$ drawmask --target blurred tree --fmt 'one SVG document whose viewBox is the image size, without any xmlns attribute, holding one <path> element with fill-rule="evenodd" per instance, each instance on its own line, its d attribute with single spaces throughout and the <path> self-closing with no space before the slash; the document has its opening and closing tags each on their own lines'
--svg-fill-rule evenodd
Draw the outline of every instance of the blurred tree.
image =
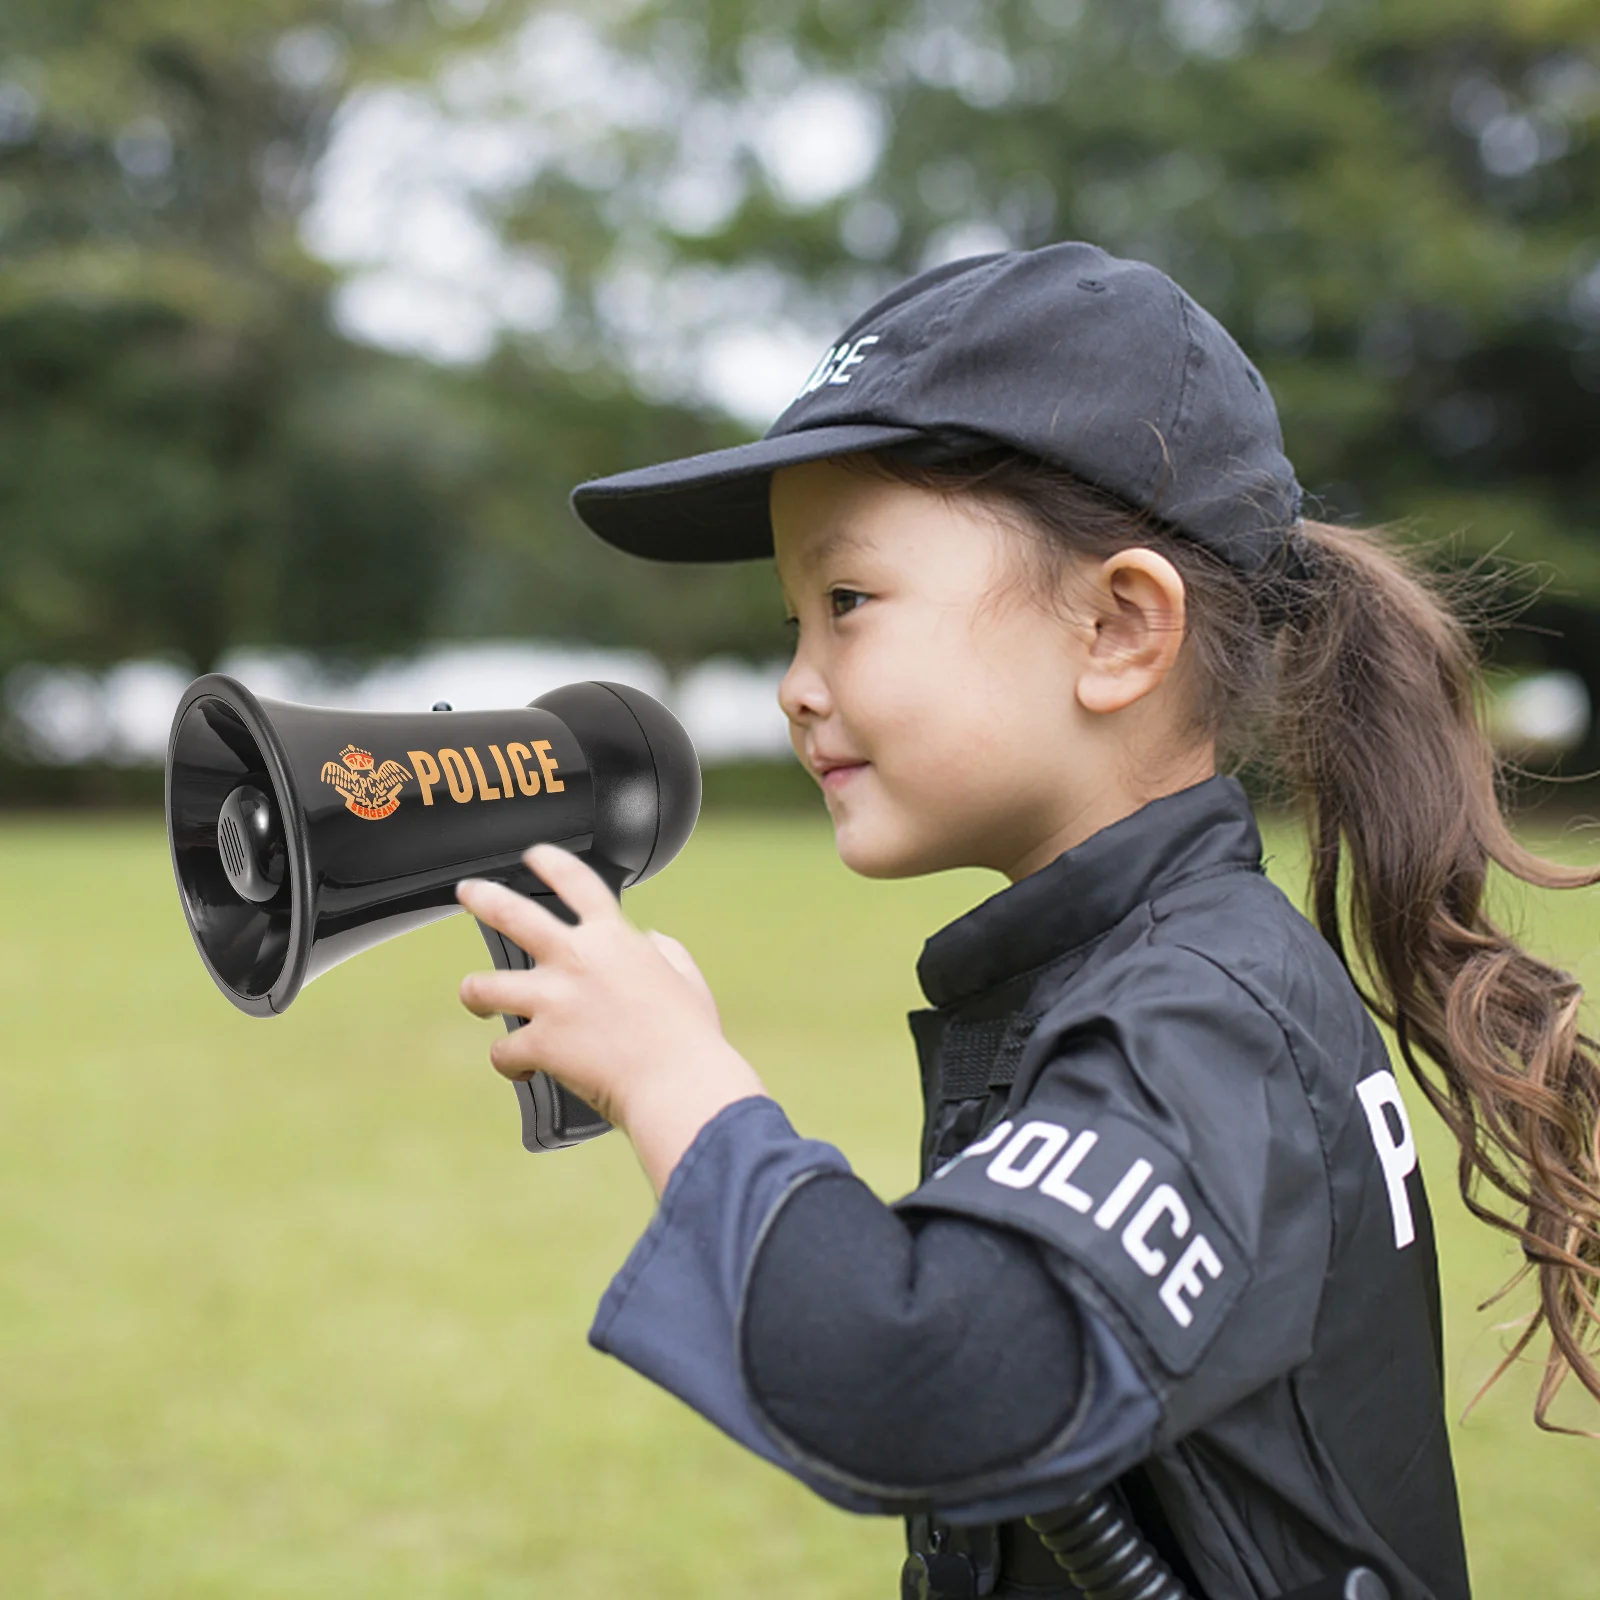
<svg viewBox="0 0 1600 1600">
<path fill-rule="evenodd" d="M 530 8 L 515 45 L 485 58 L 506 68 L 474 79 L 485 102 L 524 90 L 529 125 L 549 132 L 552 154 L 517 192 L 493 197 L 496 226 L 554 263 L 567 292 L 564 317 L 545 347 L 581 339 L 622 371 L 711 368 L 782 317 L 812 328 L 820 346 L 839 322 L 900 276 L 952 255 L 1079 236 L 1166 267 L 1239 335 L 1274 384 L 1300 473 L 1326 515 L 1399 520 L 1451 559 L 1493 552 L 1539 564 L 1550 588 L 1531 620 L 1502 643 L 1504 660 L 1576 666 L 1600 696 L 1600 574 L 1600 227 L 1600 3 L 1578 0 L 849 0 L 789 0 L 755 9 L 735 0 L 645 0 L 613 10 Z M 556 75 L 604 85 L 592 105 Z M 455 115 L 479 114 L 460 79 Z"/>
<path fill-rule="evenodd" d="M 438 631 L 576 634 L 671 644 L 729 634 L 714 605 L 672 627 L 636 628 L 650 591 L 635 572 L 595 575 L 611 552 L 575 562 L 558 448 L 605 471 L 624 459 L 607 441 L 643 451 L 704 448 L 727 437 L 726 425 L 696 412 L 648 407 L 619 385 L 588 401 L 536 362 L 474 381 L 344 340 L 327 316 L 334 275 L 304 251 L 296 230 L 338 106 L 363 78 L 413 78 L 434 68 L 444 50 L 493 36 L 491 9 L 462 0 L 207 0 L 4 0 L 0 92 L 0 671 L 25 657 L 100 663 L 130 655 L 173 652 L 204 668 L 232 645 L 281 643 L 352 656 L 405 648 Z M 495 578 L 517 540 L 539 548 L 519 562 L 523 602 L 508 599 Z M 519 497 L 516 517 L 485 511 L 478 480 L 494 476 L 504 454 L 502 506 Z"/>
<path fill-rule="evenodd" d="M 329 5 L 8 2 L 0 99 L 0 493 L 6 530 L 0 561 L 0 654 L 103 660 L 139 651 L 176 651 L 203 665 L 241 638 L 303 634 L 332 608 L 357 648 L 399 640 L 423 619 L 437 536 L 434 486 L 391 431 L 350 420 L 331 433 L 314 425 L 315 396 L 348 375 L 349 354 L 324 328 L 321 307 L 328 280 L 295 246 L 295 201 L 322 141 L 351 48 Z M 353 590 L 346 580 L 351 548 L 391 554 Z"/>
<path fill-rule="evenodd" d="M 1574 665 L 1600 692 L 1600 485 L 1588 442 L 1600 420 L 1600 0 L 771 0 L 537 0 L 1 0 L 8 12 L 0 83 L 0 385 L 8 423 L 0 447 L 0 653 L 108 654 L 167 644 L 203 662 L 228 642 L 276 639 L 374 650 L 421 634 L 520 631 L 647 644 L 680 661 L 716 648 L 780 649 L 776 606 L 762 572 L 665 570 L 627 560 L 578 534 L 561 501 L 579 477 L 740 437 L 712 400 L 742 394 L 741 415 L 760 412 L 759 370 L 781 328 L 805 328 L 818 345 L 883 287 L 932 260 L 1077 236 L 1162 264 L 1233 328 L 1273 381 L 1302 478 L 1331 515 L 1399 519 L 1452 555 L 1491 551 L 1548 564 L 1550 590 L 1503 658 Z M 502 294 L 497 351 L 448 370 L 354 346 L 332 328 L 358 325 L 356 290 L 383 283 L 381 228 L 337 203 L 324 155 L 383 112 L 459 162 L 459 209 L 434 217 L 409 189 L 396 204 L 410 229 L 448 237 L 464 215 L 496 243 L 489 277 L 536 285 L 534 313 Z M 334 237 L 332 209 L 342 285 L 300 243 Z"/>
</svg>

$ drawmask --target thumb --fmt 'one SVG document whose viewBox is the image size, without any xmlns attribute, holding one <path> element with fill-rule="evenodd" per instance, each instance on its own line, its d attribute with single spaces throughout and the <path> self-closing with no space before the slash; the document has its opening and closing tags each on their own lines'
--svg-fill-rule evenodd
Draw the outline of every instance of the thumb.
<svg viewBox="0 0 1600 1600">
<path fill-rule="evenodd" d="M 672 967 L 689 982 L 691 986 L 704 1001 L 717 1021 L 720 1030 L 720 1018 L 712 990 L 686 947 L 677 939 L 656 930 L 648 930 L 647 937 Z"/>
</svg>

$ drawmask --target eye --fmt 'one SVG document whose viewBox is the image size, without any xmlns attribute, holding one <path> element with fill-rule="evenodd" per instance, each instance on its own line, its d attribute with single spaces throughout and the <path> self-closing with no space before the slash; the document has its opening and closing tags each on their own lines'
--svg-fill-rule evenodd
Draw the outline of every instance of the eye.
<svg viewBox="0 0 1600 1600">
<path fill-rule="evenodd" d="M 843 587 L 836 587 L 829 590 L 828 597 L 831 614 L 836 617 L 844 616 L 855 609 L 870 597 L 863 592 Z"/>
</svg>

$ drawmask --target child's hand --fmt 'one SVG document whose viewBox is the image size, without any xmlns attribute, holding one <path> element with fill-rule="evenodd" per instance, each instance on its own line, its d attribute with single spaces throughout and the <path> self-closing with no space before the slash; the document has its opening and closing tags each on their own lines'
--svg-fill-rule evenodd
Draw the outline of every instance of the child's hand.
<svg viewBox="0 0 1600 1600">
<path fill-rule="evenodd" d="M 532 970 L 473 973 L 462 981 L 460 999 L 477 1016 L 509 1014 L 528 1018 L 527 1025 L 494 1041 L 490 1061 L 506 1077 L 517 1080 L 545 1070 L 629 1135 L 658 1194 L 698 1130 L 727 1103 L 765 1092 L 755 1072 L 724 1039 L 711 991 L 684 947 L 672 938 L 635 929 L 599 875 L 559 846 L 539 845 L 527 852 L 525 862 L 580 920 L 570 926 L 522 894 L 478 879 L 460 883 L 456 896 L 466 910 L 518 943 L 536 962 Z"/>
</svg>

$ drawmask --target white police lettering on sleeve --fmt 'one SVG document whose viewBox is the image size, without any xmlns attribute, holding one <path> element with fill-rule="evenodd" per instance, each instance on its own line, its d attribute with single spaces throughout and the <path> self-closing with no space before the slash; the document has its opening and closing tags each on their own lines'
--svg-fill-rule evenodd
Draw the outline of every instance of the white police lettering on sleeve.
<svg viewBox="0 0 1600 1600">
<path fill-rule="evenodd" d="M 1115 1113 L 1101 1110 L 1091 1118 L 1003 1121 L 942 1166 L 924 1186 L 901 1203 L 902 1207 L 965 1213 L 1025 1231 L 1083 1267 L 1173 1374 L 1191 1371 L 1251 1275 L 1246 1258 L 1203 1195 L 1192 1171 L 1145 1127 Z"/>
</svg>

